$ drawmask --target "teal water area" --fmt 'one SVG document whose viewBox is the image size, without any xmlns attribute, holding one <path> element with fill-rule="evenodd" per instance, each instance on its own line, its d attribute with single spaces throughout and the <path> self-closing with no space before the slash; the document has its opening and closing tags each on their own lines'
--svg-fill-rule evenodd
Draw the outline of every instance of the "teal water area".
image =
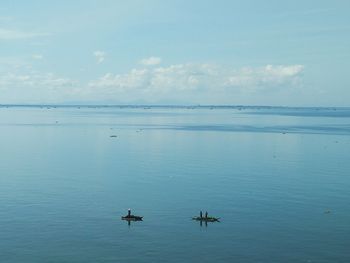
<svg viewBox="0 0 350 263">
<path fill-rule="evenodd" d="M 350 262 L 350 108 L 198 107 L 104 107 L 0 106 L 0 263 L 81 262 L 222 262 L 271 263 L 276 262 Z M 221 222 L 201 224 L 190 219 L 201 211 L 221 218 Z M 144 216 L 144 221 L 127 223 L 121 219 L 130 207 L 133 214 Z"/>
</svg>

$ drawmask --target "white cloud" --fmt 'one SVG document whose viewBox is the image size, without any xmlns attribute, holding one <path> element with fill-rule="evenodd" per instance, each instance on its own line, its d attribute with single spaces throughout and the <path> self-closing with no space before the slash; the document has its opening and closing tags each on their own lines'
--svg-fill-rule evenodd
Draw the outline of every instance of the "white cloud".
<svg viewBox="0 0 350 263">
<path fill-rule="evenodd" d="M 24 39 L 37 37 L 46 36 L 48 35 L 43 33 L 30 32 L 26 32 L 18 30 L 12 30 L 0 28 L 0 40 L 9 40 Z"/>
<path fill-rule="evenodd" d="M 139 63 L 146 66 L 150 66 L 159 65 L 161 62 L 162 61 L 161 58 L 157 57 L 148 57 L 150 58 L 145 58 L 140 61 Z"/>
<path fill-rule="evenodd" d="M 278 86 L 282 88 L 286 85 L 295 84 L 301 79 L 299 77 L 302 72 L 304 68 L 302 65 L 279 65 L 275 66 L 271 65 L 266 65 L 265 67 L 255 68 L 244 68 L 230 72 L 225 79 L 225 86 L 234 88 L 241 87 L 248 89 L 253 89 L 253 90 L 270 88 Z"/>
<path fill-rule="evenodd" d="M 98 64 L 102 63 L 105 60 L 106 56 L 106 52 L 97 50 L 97 52 L 96 50 L 93 54 L 95 57 Z"/>
<path fill-rule="evenodd" d="M 45 57 L 43 55 L 39 54 L 33 54 L 32 57 L 33 59 L 37 60 L 41 60 Z"/>
<path fill-rule="evenodd" d="M 74 86 L 78 81 L 71 80 L 66 78 L 58 77 L 51 73 L 41 74 L 37 72 L 31 72 L 26 74 L 20 74 L 10 73 L 3 75 L 1 75 L 0 80 L 0 88 L 13 87 L 20 87 L 24 88 L 33 87 L 47 87 L 48 89 L 53 88 L 61 87 Z"/>
<path fill-rule="evenodd" d="M 195 99 L 196 101 L 205 100 L 209 100 L 214 97 L 221 96 L 225 99 L 244 93 L 247 94 L 263 92 L 270 90 L 286 90 L 300 85 L 302 72 L 304 67 L 301 65 L 269 65 L 257 68 L 249 67 L 238 69 L 232 69 L 210 64 L 179 64 L 165 67 L 134 69 L 125 74 L 113 74 L 109 73 L 98 79 L 89 82 L 88 86 L 89 92 L 98 94 L 102 98 L 104 93 L 109 98 L 113 97 L 129 101 L 135 98 L 142 98 L 150 102 L 161 100 L 181 100 L 182 98 Z"/>
<path fill-rule="evenodd" d="M 51 73 L 40 73 L 35 71 L 31 71 L 26 73 L 9 73 L 0 75 L 0 90 L 2 97 L 1 103 L 17 103 L 15 102 L 24 103 L 47 103 L 67 100 L 74 91 L 76 91 L 79 83 L 74 80 L 57 76 Z"/>
<path fill-rule="evenodd" d="M 168 90 L 171 91 L 181 90 L 208 89 L 215 90 L 219 88 L 254 89 L 268 88 L 273 86 L 280 85 L 282 89 L 285 84 L 293 84 L 303 70 L 303 65 L 292 65 L 286 66 L 280 65 L 276 66 L 268 65 L 264 67 L 256 68 L 251 68 L 247 67 L 236 70 L 209 64 L 179 64 L 166 67 L 159 67 L 151 69 L 134 69 L 126 74 L 118 74 L 114 75 L 109 73 L 97 80 L 89 82 L 89 86 L 104 87 L 112 88 L 116 90 L 129 90 L 138 89 L 160 91 Z"/>
</svg>

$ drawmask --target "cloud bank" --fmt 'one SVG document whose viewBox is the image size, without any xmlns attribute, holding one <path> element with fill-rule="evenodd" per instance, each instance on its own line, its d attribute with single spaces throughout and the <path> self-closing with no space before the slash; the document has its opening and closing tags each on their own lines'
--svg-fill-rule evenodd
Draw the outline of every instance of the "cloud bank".
<svg viewBox="0 0 350 263">
<path fill-rule="evenodd" d="M 57 76 L 51 73 L 43 74 L 34 71 L 26 74 L 0 74 L 0 92 L 8 97 L 15 97 L 16 92 L 28 100 L 40 103 L 51 102 L 81 101 L 82 103 L 92 101 L 100 103 L 107 102 L 112 103 L 184 103 L 221 104 L 240 103 L 240 98 L 252 96 L 257 97 L 280 92 L 295 90 L 302 85 L 303 65 L 268 65 L 261 67 L 246 67 L 237 69 L 213 64 L 196 64 L 188 63 L 173 65 L 135 68 L 124 74 L 107 73 L 98 78 L 89 80 L 85 83 L 67 78 Z M 104 60 L 104 53 L 97 56 L 99 64 Z M 7 103 L 4 101 L 0 101 L 0 103 Z"/>
<path fill-rule="evenodd" d="M 207 102 L 212 98 L 223 96 L 226 98 L 242 94 L 265 92 L 282 89 L 289 89 L 301 85 L 301 77 L 304 67 L 301 65 L 268 65 L 256 68 L 251 67 L 247 67 L 239 69 L 228 69 L 222 66 L 207 64 L 178 64 L 164 67 L 133 69 L 125 74 L 116 74 L 108 73 L 96 80 L 93 80 L 88 83 L 88 90 L 92 93 L 106 94 L 120 98 L 124 98 L 128 100 L 137 97 L 147 98 L 147 101 L 154 102 L 161 100 L 168 101 L 172 99 L 179 101 L 186 98 L 187 100 L 192 97 L 198 101 L 202 98 Z"/>
<path fill-rule="evenodd" d="M 78 81 L 67 78 L 59 77 L 52 73 L 42 73 L 34 71 L 30 71 L 25 74 L 17 73 L 0 74 L 0 103 L 6 104 L 9 103 L 21 103 L 25 104 L 38 103 L 42 103 L 63 102 L 71 97 L 74 93 L 79 85 Z"/>
</svg>

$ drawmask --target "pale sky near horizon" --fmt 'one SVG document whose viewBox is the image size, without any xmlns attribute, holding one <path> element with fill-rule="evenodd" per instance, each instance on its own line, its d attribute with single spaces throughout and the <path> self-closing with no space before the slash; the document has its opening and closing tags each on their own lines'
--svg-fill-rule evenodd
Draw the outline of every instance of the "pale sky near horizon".
<svg viewBox="0 0 350 263">
<path fill-rule="evenodd" d="M 350 1 L 333 1 L 311 0 L 283 1 L 271 0 L 267 1 L 219 0 L 215 1 L 153 0 L 133 0 L 127 1 L 97 0 L 93 1 L 77 0 L 46 1 L 42 0 L 16 1 L 2 0 L 0 4 L 0 104 L 75 103 L 114 104 L 207 104 L 309 106 L 350 106 Z"/>
</svg>

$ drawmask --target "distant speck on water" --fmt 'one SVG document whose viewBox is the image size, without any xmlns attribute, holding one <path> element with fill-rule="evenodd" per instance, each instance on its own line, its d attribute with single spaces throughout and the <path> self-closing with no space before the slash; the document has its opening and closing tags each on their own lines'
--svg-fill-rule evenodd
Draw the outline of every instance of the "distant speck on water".
<svg viewBox="0 0 350 263">
<path fill-rule="evenodd" d="M 118 135 L 112 135 L 109 137 L 114 138 L 118 137 L 116 136 Z"/>
</svg>

